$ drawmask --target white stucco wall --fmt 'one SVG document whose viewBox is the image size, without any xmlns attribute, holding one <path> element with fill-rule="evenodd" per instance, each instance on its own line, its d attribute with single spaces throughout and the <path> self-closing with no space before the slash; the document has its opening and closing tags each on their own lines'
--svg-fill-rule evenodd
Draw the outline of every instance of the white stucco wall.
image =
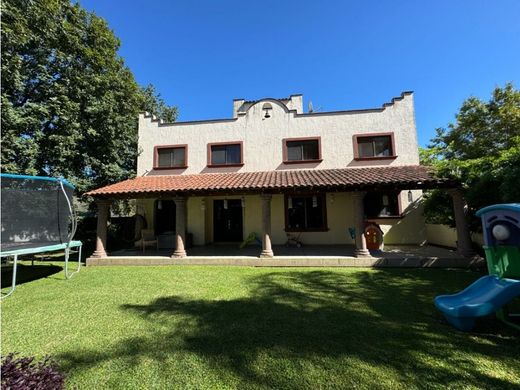
<svg viewBox="0 0 520 390">
<path fill-rule="evenodd" d="M 244 112 L 238 112 L 237 118 L 221 120 L 196 122 L 180 122 L 172 124 L 162 124 L 143 115 L 139 115 L 139 142 L 138 175 L 148 174 L 152 175 L 185 174 L 212 172 L 266 171 L 280 169 L 291 169 L 314 168 L 319 169 L 374 165 L 414 165 L 419 163 L 414 111 L 413 97 L 412 93 L 406 93 L 381 109 L 299 114 L 295 111 L 289 111 L 286 105 L 274 100 L 268 100 L 273 107 L 270 118 L 265 119 L 262 107 L 267 100 L 255 102 Z M 352 136 L 356 134 L 367 134 L 393 131 L 397 158 L 392 160 L 355 161 Z M 283 148 L 282 142 L 283 138 L 310 137 L 321 136 L 322 163 L 296 164 L 284 165 L 282 156 Z M 207 168 L 207 146 L 210 142 L 243 141 L 244 165 L 240 167 L 214 168 Z M 153 170 L 154 146 L 188 144 L 188 169 Z M 291 108 L 302 107 L 302 95 L 294 95 L 287 104 Z"/>
<path fill-rule="evenodd" d="M 418 165 L 419 161 L 413 98 L 412 93 L 404 93 L 379 109 L 303 114 L 303 96 L 293 94 L 284 104 L 271 99 L 254 102 L 234 100 L 232 119 L 164 124 L 143 115 L 139 115 L 139 146 L 141 153 L 138 159 L 138 175 L 160 175 L 226 172 L 265 171 L 283 169 L 318 169 L 392 165 Z M 385 232 L 385 244 L 421 244 L 426 242 L 427 236 L 420 199 L 422 191 L 413 191 L 413 203 L 408 202 L 407 191 L 401 191 L 400 202 L 403 218 L 380 219 L 375 220 Z M 300 239 L 306 244 L 353 244 L 347 229 L 354 225 L 351 193 L 326 193 L 328 232 L 303 232 Z M 189 197 L 187 205 L 188 218 L 187 229 L 192 234 L 195 246 L 213 242 L 213 199 L 240 199 L 241 195 L 216 197 Z M 388 133 L 393 131 L 397 158 L 388 160 L 354 161 L 353 134 Z M 322 162 L 302 164 L 283 165 L 283 138 L 321 137 Z M 243 141 L 244 166 L 239 167 L 207 168 L 207 143 Z M 187 169 L 153 170 L 154 146 L 188 144 L 188 165 Z M 259 195 L 246 195 L 243 213 L 244 238 L 251 232 L 261 233 L 261 200 Z M 284 202 L 284 196 L 279 194 L 272 197 L 272 244 L 284 244 L 286 240 Z M 154 226 L 154 200 L 138 200 L 151 228 Z M 271 118 L 265 119 L 262 107 L 267 100 L 272 105 Z"/>
<path fill-rule="evenodd" d="M 427 239 L 428 243 L 432 244 L 437 245 L 455 248 L 457 247 L 457 233 L 456 229 L 446 225 L 438 224 L 425 224 Z M 472 233 L 471 235 L 472 241 L 480 245 L 484 245 L 484 243 L 482 234 Z"/>
</svg>

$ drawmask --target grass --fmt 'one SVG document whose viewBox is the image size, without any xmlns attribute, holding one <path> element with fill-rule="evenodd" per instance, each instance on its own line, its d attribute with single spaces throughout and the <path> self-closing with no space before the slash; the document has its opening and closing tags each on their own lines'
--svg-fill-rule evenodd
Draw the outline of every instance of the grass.
<svg viewBox="0 0 520 390">
<path fill-rule="evenodd" d="M 520 384 L 520 336 L 494 319 L 480 321 L 474 333 L 462 333 L 448 326 L 431 302 L 436 294 L 460 290 L 481 275 L 473 272 L 429 269 L 280 269 L 225 267 L 99 267 L 85 268 L 70 281 L 64 281 L 60 268 L 38 265 L 32 270 L 46 277 L 21 284 L 11 297 L 2 302 L 2 354 L 17 351 L 25 355 L 53 355 L 67 376 L 68 387 L 82 389 L 241 389 L 424 388 L 518 388 Z"/>
</svg>

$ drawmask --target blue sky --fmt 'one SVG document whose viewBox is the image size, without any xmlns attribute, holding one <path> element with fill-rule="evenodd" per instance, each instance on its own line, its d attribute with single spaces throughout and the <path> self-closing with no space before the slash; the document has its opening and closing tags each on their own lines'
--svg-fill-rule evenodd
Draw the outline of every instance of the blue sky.
<svg viewBox="0 0 520 390">
<path fill-rule="evenodd" d="M 190 120 L 231 117 L 233 98 L 283 97 L 302 92 L 305 108 L 310 100 L 315 108 L 323 111 L 377 107 L 406 90 L 415 90 L 416 114 L 420 145 L 426 145 L 436 129 L 451 121 L 464 99 L 471 95 L 488 99 L 493 88 L 511 81 L 520 88 L 520 0 L 426 1 L 274 1 L 270 0 L 252 1 L 82 0 L 81 5 L 106 19 L 121 41 L 120 53 L 141 85 L 154 84 L 168 104 L 178 105 L 180 112 L 179 120 Z"/>
</svg>

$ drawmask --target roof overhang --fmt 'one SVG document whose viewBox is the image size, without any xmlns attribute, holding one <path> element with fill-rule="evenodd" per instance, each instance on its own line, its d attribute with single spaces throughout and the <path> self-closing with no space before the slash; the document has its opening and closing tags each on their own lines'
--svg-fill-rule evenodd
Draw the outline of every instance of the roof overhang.
<svg viewBox="0 0 520 390">
<path fill-rule="evenodd" d="M 340 192 L 363 191 L 452 188 L 457 187 L 458 183 L 448 179 L 438 177 L 428 167 L 416 166 L 396 166 L 311 170 L 282 170 L 259 172 L 212 173 L 177 175 L 149 175 L 127 180 L 91 191 L 85 194 L 97 198 L 113 198 L 126 199 L 171 196 L 202 196 L 232 194 L 284 193 L 307 192 Z"/>
</svg>

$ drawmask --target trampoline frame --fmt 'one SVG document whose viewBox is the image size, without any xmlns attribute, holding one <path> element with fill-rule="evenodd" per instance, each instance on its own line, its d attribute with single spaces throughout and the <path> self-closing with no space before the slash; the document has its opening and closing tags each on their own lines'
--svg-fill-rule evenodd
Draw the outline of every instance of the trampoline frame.
<svg viewBox="0 0 520 390">
<path fill-rule="evenodd" d="M 72 276 L 80 271 L 81 265 L 82 241 L 71 241 L 70 243 L 56 244 L 43 247 L 29 248 L 0 252 L 0 258 L 7 257 L 13 257 L 13 263 L 12 282 L 10 290 L 6 293 L 1 295 L 0 299 L 3 299 L 9 296 L 15 291 L 18 261 L 18 256 L 23 255 L 50 252 L 61 250 L 64 250 L 65 254 L 65 264 L 64 271 L 66 279 L 70 279 Z M 68 263 L 70 255 L 70 248 L 79 248 L 78 253 L 78 265 L 76 271 L 69 273 L 68 270 Z"/>
<path fill-rule="evenodd" d="M 63 178 L 58 178 L 38 176 L 34 176 L 11 174 L 1 174 L 0 178 L 9 178 L 35 180 L 42 180 L 55 182 L 59 183 L 60 188 L 64 195 L 69 209 L 72 220 L 72 229 L 68 238 L 68 242 L 31 248 L 25 248 L 2 251 L 0 251 L 0 258 L 9 257 L 13 257 L 13 266 L 12 283 L 10 289 L 7 293 L 0 295 L 0 299 L 4 299 L 12 294 L 16 287 L 16 282 L 18 259 L 19 255 L 24 255 L 49 252 L 64 250 L 65 256 L 65 265 L 64 267 L 65 279 L 69 279 L 75 274 L 79 272 L 81 267 L 81 263 L 82 241 L 72 241 L 77 227 L 77 223 L 75 211 L 69 198 L 64 188 L 64 185 L 74 189 L 73 185 Z M 71 248 L 79 248 L 78 253 L 78 266 L 76 271 L 69 273 L 68 268 L 68 264 Z"/>
</svg>

